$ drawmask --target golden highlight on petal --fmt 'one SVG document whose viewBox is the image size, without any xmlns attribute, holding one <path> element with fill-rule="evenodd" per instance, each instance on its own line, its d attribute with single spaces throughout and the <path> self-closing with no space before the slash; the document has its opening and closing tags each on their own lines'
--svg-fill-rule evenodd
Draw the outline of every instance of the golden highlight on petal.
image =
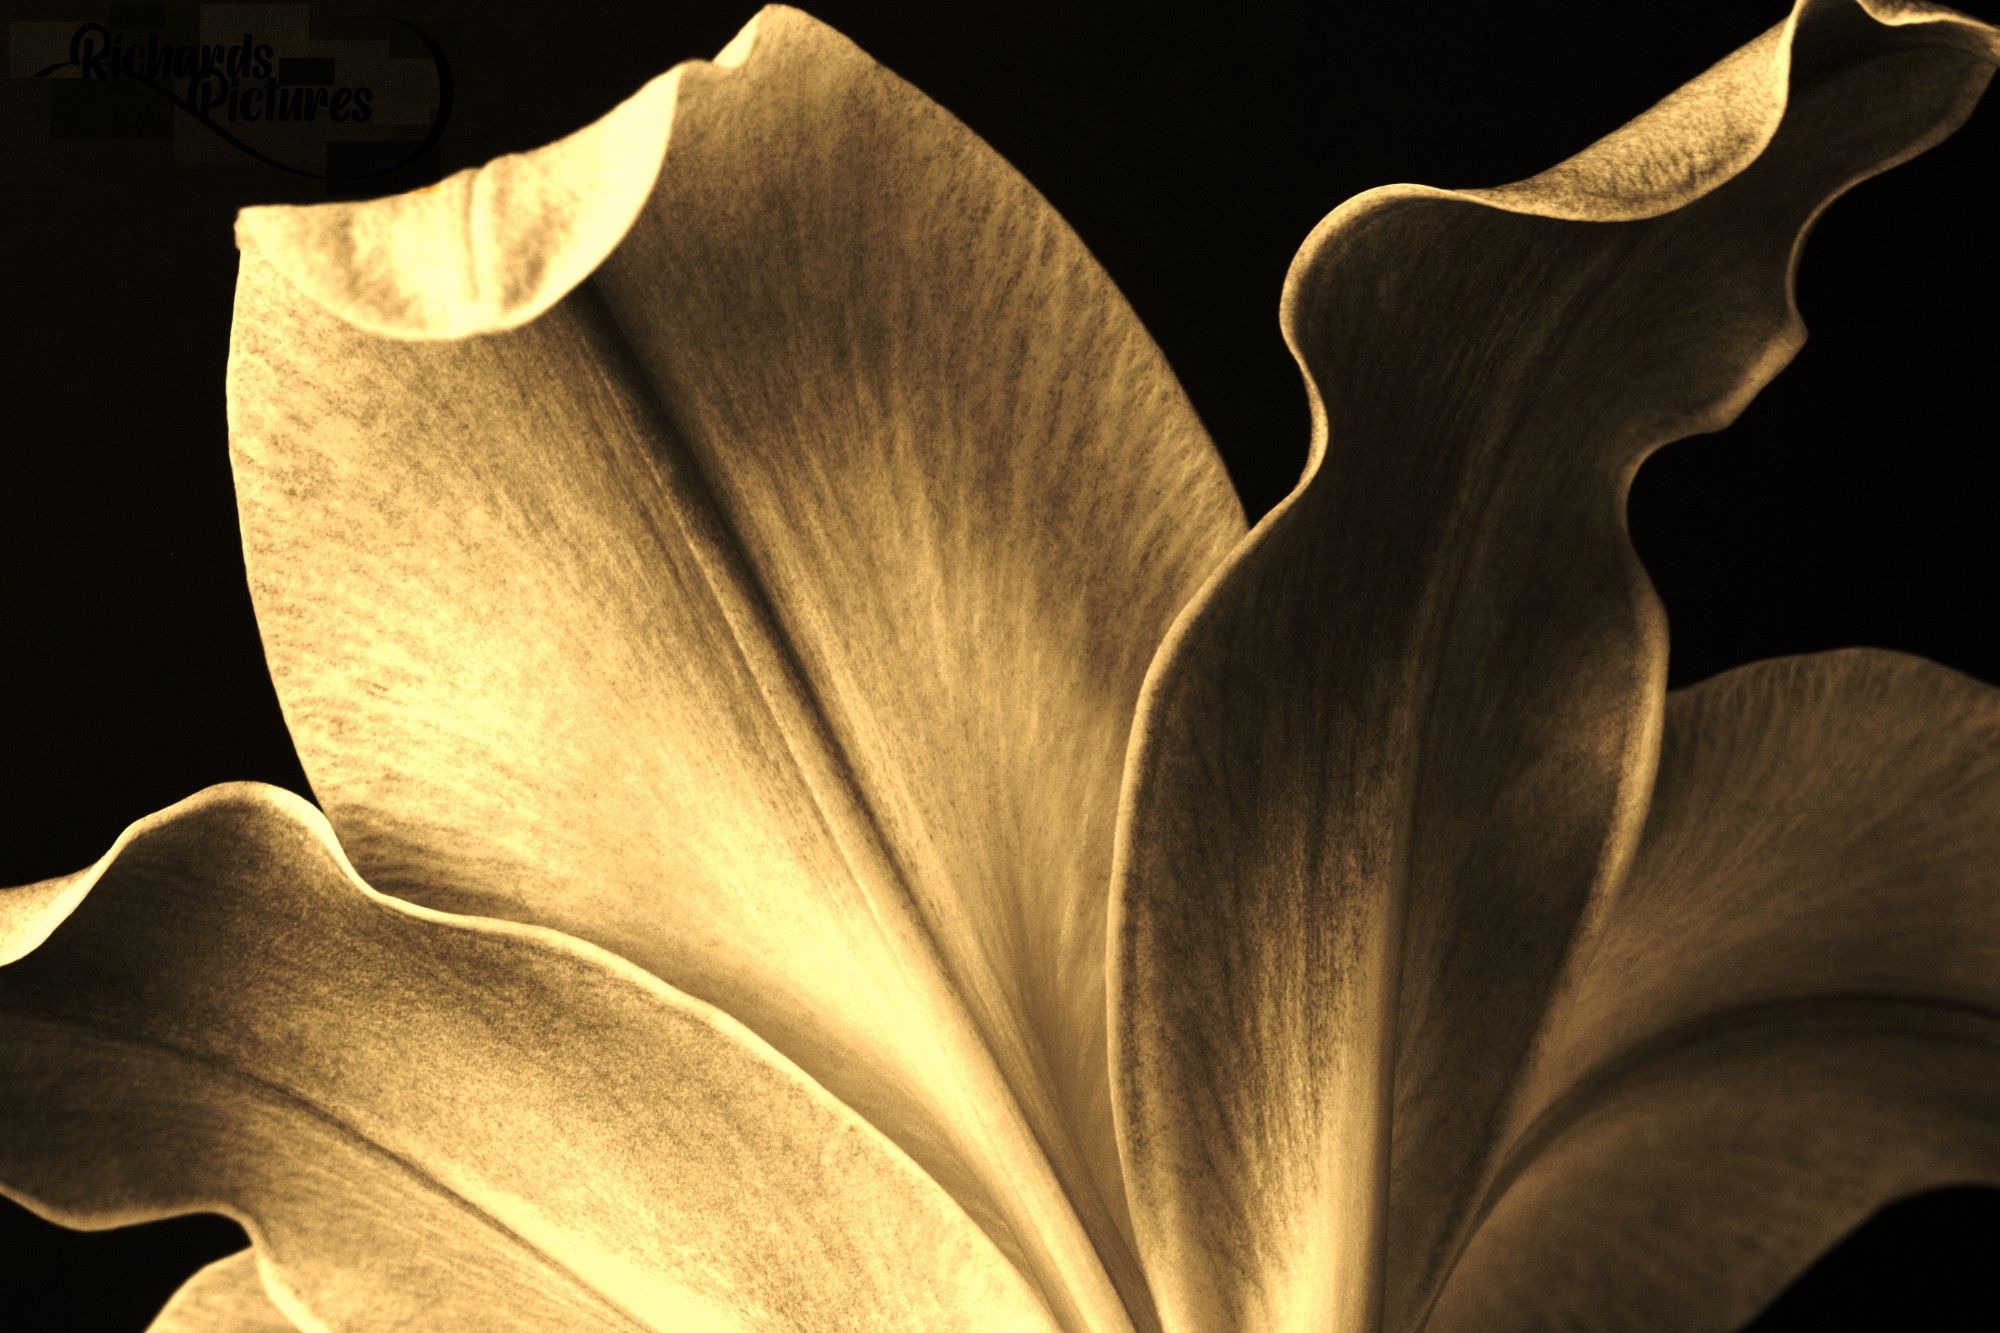
<svg viewBox="0 0 2000 1333">
<path fill-rule="evenodd" d="M 0 1189 L 67 1226 L 109 1227 L 194 1210 L 227 1212 L 251 1233 L 274 1299 L 308 1326 L 343 1328 L 731 1330 L 839 1325 L 907 1329 L 1054 1327 L 1041 1300 L 953 1201 L 883 1137 L 738 1023 L 605 952 L 539 927 L 449 916 L 375 893 L 356 877 L 318 811 L 279 789 L 241 784 L 214 788 L 132 826 L 95 867 L 72 878 L 69 918 L 32 953 L 0 970 Z"/>
<path fill-rule="evenodd" d="M 424 189 L 362 202 L 243 209 L 237 221 L 238 247 L 255 251 L 293 286 L 339 317 L 379 336 L 420 339 L 456 338 L 514 328 L 541 315 L 581 283 L 623 239 L 646 202 L 668 143 L 682 79 L 689 66 L 681 66 L 656 78 L 597 122 L 551 145 L 464 170 Z M 754 22 L 732 44 L 732 58 L 739 62 L 753 38 Z"/>
<path fill-rule="evenodd" d="M 244 1250 L 211 1263 L 196 1273 L 174 1294 L 148 1328 L 147 1333 L 294 1333 L 297 1326 L 280 1311 L 267 1294 L 257 1267 L 254 1250 Z"/>
</svg>

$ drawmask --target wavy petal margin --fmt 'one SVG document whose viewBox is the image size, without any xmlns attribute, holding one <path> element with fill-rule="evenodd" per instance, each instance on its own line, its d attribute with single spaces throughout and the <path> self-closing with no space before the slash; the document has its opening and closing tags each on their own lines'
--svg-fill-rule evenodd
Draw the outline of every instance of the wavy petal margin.
<svg viewBox="0 0 2000 1333">
<path fill-rule="evenodd" d="M 300 1327 L 692 1330 L 847 1325 L 916 1329 L 1055 1327 L 1040 1297 L 956 1203 L 892 1144 L 740 1024 L 604 951 L 540 927 L 446 915 L 373 892 L 352 870 L 319 811 L 279 789 L 237 783 L 210 789 L 133 825 L 94 868 L 58 881 L 0 892 L 0 942 L 16 960 L 0 970 L 0 1189 L 63 1225 L 104 1228 L 189 1211 L 224 1212 L 251 1233 L 271 1301 Z"/>
<path fill-rule="evenodd" d="M 1801 239 L 1831 197 L 1943 138 L 1972 110 L 1999 52 L 1992 29 L 1944 11 L 1804 0 L 1786 21 L 1612 136 L 1538 178 L 1489 191 L 1393 186 L 1354 198 L 1321 223 L 1293 263 L 1282 322 L 1309 386 L 1315 426 L 1307 474 L 1180 616 L 1148 679 L 1122 807 L 1112 934 L 1115 1103 L 1139 1246 L 1169 1330 L 1409 1327 L 1429 1307 L 1491 1157 L 1517 1073 L 1575 935 L 1633 858 L 1654 773 L 1664 700 L 1665 624 L 1624 530 L 1624 496 L 1637 465 L 1661 443 L 1725 426 L 1803 341 L 1790 283 Z"/>
<path fill-rule="evenodd" d="M 1581 1327 L 1644 1330 L 1733 1329 L 1755 1314 L 1813 1259 L 1888 1200 L 1945 1184 L 2000 1180 L 2000 691 L 1923 660 L 1881 651 L 1853 650 L 1756 663 L 1671 695 L 1655 798 L 1631 875 L 1593 913 L 1595 928 L 1576 949 L 1516 1098 L 1502 1152 L 1431 1324 L 1438 1329 L 1491 1331 Z"/>
</svg>

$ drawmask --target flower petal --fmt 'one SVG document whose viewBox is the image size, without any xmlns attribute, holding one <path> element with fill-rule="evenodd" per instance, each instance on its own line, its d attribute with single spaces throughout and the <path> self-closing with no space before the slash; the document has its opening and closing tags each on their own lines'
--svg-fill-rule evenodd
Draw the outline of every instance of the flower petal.
<svg viewBox="0 0 2000 1333">
<path fill-rule="evenodd" d="M 765 10 L 719 66 L 686 65 L 566 144 L 382 204 L 247 211 L 230 376 L 232 443 L 251 585 L 278 693 L 314 789 L 369 882 L 422 903 L 543 923 L 604 945 L 739 1017 L 907 1147 L 1088 1320 L 1123 1321 L 1073 1210 L 1142 1309 L 1145 1290 L 1129 1257 L 1104 1068 L 1103 918 L 1119 777 L 1138 687 L 1164 626 L 1244 528 L 1225 474 L 1169 369 L 1105 275 L 1041 198 L 966 129 L 830 31 L 792 10 Z"/>
<path fill-rule="evenodd" d="M 1849 4 L 1807 0 L 1791 20 L 1592 149 L 1531 182 L 1477 193 L 1398 185 L 1357 197 L 1325 220 L 1295 261 L 1282 308 L 1286 333 L 1307 375 L 1317 425 L 1307 476 L 1179 619 L 1148 681 L 1125 794 L 1114 917 L 1113 1073 L 1138 1239 L 1169 1329 L 1405 1326 L 1422 1309 L 1489 1156 L 1499 1114 L 1586 902 L 1629 864 L 1652 778 L 1664 684 L 1665 626 L 1623 530 L 1623 495 L 1638 461 L 1663 442 L 1726 425 L 1802 340 L 1788 285 L 1800 236 L 1832 194 L 1940 139 L 1966 115 L 1992 72 L 1989 36 L 1956 20 L 1885 26 Z"/>
<path fill-rule="evenodd" d="M 295 1333 L 296 1327 L 268 1297 L 257 1267 L 254 1249 L 245 1249 L 204 1266 L 179 1288 L 148 1327 L 148 1333 Z"/>
<path fill-rule="evenodd" d="M 225 1212 L 250 1230 L 279 1306 L 334 1328 L 785 1328 L 843 1323 L 876 1328 L 1052 1327 L 1037 1295 L 955 1203 L 895 1147 L 739 1024 L 608 953 L 542 928 L 446 915 L 374 893 L 355 876 L 318 811 L 276 788 L 219 786 L 132 826 L 96 867 L 27 896 L 7 920 L 48 938 L 0 973 L 0 1187 L 57 1222 L 105 1227 L 194 1210 Z"/>
<path fill-rule="evenodd" d="M 1872 650 L 1759 662 L 1671 698 L 1655 801 L 1629 880 L 1594 913 L 1598 925 L 1579 947 L 1514 1111 L 1507 1158 L 1488 1194 L 1492 1207 L 1447 1283 L 1436 1316 L 1442 1329 L 1731 1328 L 1751 1317 L 1818 1254 L 1888 1200 L 1941 1184 L 2000 1176 L 2000 692 L 1921 660 Z"/>
</svg>

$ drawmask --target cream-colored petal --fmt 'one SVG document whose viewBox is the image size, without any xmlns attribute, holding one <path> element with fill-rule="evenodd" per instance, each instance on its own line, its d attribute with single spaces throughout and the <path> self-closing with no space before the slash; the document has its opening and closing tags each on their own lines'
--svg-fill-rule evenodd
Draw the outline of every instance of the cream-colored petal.
<svg viewBox="0 0 2000 1333">
<path fill-rule="evenodd" d="M 1637 463 L 1660 443 L 1725 425 L 1802 341 L 1789 283 L 1800 236 L 1839 190 L 1938 141 L 1967 114 L 1991 74 L 1991 34 L 1956 21 L 1883 26 L 1846 0 L 1808 0 L 1790 20 L 1615 135 L 1533 181 L 1480 193 L 1398 185 L 1357 197 L 1323 221 L 1293 264 L 1283 323 L 1310 385 L 1316 428 L 1307 475 L 1180 619 L 1149 679 L 1127 783 L 1114 914 L 1113 1074 L 1138 1239 L 1168 1326 L 1175 1330 L 1405 1327 L 1425 1305 L 1490 1153 L 1501 1110 L 1587 901 L 1629 864 L 1653 771 L 1664 686 L 1665 625 L 1624 531 L 1623 497 Z"/>
<path fill-rule="evenodd" d="M 373 892 L 353 873 L 319 812 L 278 789 L 241 784 L 211 789 L 132 826 L 97 865 L 32 900 L 61 922 L 27 956 L 0 969 L 0 1188 L 57 1222 L 106 1227 L 199 1209 L 233 1215 L 252 1233 L 274 1303 L 305 1327 L 528 1330 L 1053 1327 L 1040 1298 L 953 1200 L 888 1141 L 740 1024 L 609 953 L 543 928 L 445 915 Z M 47 926 L 20 912 L 7 928 Z"/>
<path fill-rule="evenodd" d="M 1084 1229 L 1141 1312 L 1146 1298 L 1126 1243 L 1104 1058 L 1103 917 L 1120 769 L 1140 679 L 1170 617 L 1244 530 L 1234 494 L 1182 392 L 1120 295 L 1049 206 L 968 130 L 829 30 L 792 10 L 764 11 L 722 64 L 683 66 L 566 144 L 382 204 L 248 211 L 229 380 L 232 441 L 250 580 L 278 693 L 314 789 L 369 882 L 424 903 L 552 924 L 614 950 L 736 1015 L 883 1127 L 968 1203 L 1083 1325 L 1123 1322 Z"/>
<path fill-rule="evenodd" d="M 1596 912 L 1597 928 L 1578 948 L 1514 1112 L 1508 1151 L 1488 1195 L 1490 1210 L 1446 1284 L 1434 1324 L 1441 1329 L 1730 1329 L 1756 1313 L 1792 1276 L 1885 1201 L 1938 1184 L 2000 1179 L 2000 692 L 1916 658 L 1868 650 L 1757 663 L 1671 697 L 1655 800 L 1630 877 Z"/>
<path fill-rule="evenodd" d="M 257 1267 L 254 1249 L 245 1249 L 204 1266 L 177 1290 L 148 1327 L 148 1333 L 294 1333 L 298 1326 L 285 1316 L 267 1294 Z"/>
</svg>

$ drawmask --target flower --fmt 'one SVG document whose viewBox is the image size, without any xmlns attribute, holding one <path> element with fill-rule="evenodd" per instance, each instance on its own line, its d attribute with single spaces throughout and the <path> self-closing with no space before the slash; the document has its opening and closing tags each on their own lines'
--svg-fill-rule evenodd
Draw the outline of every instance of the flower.
<svg viewBox="0 0 2000 1333">
<path fill-rule="evenodd" d="M 1286 284 L 1281 317 L 1312 394 L 1315 439 L 1300 488 L 1252 531 L 1161 356 L 1071 232 L 988 148 L 819 24 L 769 9 L 713 62 L 677 68 L 572 138 L 392 200 L 246 212 L 229 381 L 231 439 L 253 596 L 286 717 L 326 813 L 267 786 L 216 787 L 134 825 L 92 869 L 0 895 L 0 1186 L 56 1220 L 101 1225 L 204 1207 L 237 1216 L 256 1246 L 198 1275 L 162 1322 L 320 1327 L 1486 1328 L 1692 1326 L 1738 1319 L 1880 1199 L 1934 1182 L 1997 1176 L 2000 709 L 1993 692 L 1918 659 L 1861 651 L 1768 662 L 1667 697 L 1662 618 L 1622 533 L 1623 488 L 1651 448 L 1726 423 L 1799 345 L 1789 279 L 1800 236 L 1832 194 L 1938 140 L 1969 112 L 2000 53 L 1991 28 L 1919 6 L 1806 0 L 1788 21 L 1610 138 L 1533 180 L 1485 192 L 1393 187 L 1350 200 L 1309 237 Z"/>
</svg>

